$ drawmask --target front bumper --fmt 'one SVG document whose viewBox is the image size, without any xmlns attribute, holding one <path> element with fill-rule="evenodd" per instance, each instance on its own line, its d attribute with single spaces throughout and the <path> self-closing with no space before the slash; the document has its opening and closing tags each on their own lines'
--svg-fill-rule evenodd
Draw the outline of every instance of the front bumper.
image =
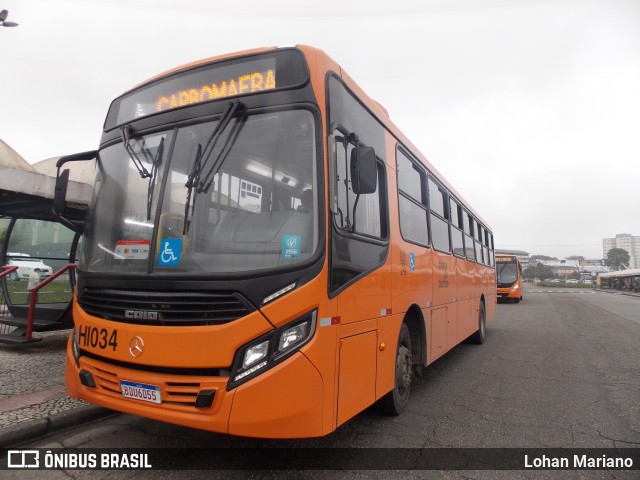
<svg viewBox="0 0 640 480">
<path fill-rule="evenodd" d="M 304 354 L 300 352 L 265 373 L 230 391 L 225 390 L 230 377 L 219 375 L 188 375 L 152 372 L 130 368 L 95 357 L 81 356 L 77 365 L 72 352 L 72 338 L 68 345 L 65 378 L 69 395 L 109 409 L 194 428 L 236 435 L 266 438 L 293 438 L 322 436 L 323 387 L 322 379 L 318 371 Z M 119 386 L 122 380 L 159 386 L 162 403 L 158 404 L 123 397 Z M 197 407 L 198 393 L 214 391 L 212 404 L 204 407 Z M 88 386 L 81 381 L 81 372 L 90 372 L 96 386 Z"/>
</svg>

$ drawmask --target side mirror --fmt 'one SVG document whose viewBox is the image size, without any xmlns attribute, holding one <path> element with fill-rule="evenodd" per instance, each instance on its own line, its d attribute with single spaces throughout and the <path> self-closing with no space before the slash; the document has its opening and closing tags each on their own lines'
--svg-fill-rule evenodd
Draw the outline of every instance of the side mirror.
<svg viewBox="0 0 640 480">
<path fill-rule="evenodd" d="M 69 179 L 70 170 L 66 169 L 61 172 L 61 168 L 66 162 L 95 160 L 97 156 L 97 151 L 89 151 L 61 157 L 56 163 L 57 171 L 52 210 L 52 212 L 59 222 L 76 233 L 81 231 L 81 226 L 73 222 L 64 216 L 66 205 L 66 197 Z"/>
<path fill-rule="evenodd" d="M 54 194 L 53 207 L 55 212 L 63 214 L 65 210 L 65 201 L 67 192 L 69 177 L 70 172 L 69 169 L 65 169 L 57 176 L 56 181 Z"/>
<path fill-rule="evenodd" d="M 377 172 L 375 150 L 371 147 L 367 147 L 358 145 L 352 150 L 350 160 L 351 182 L 352 189 L 355 194 L 370 194 L 375 192 L 377 188 Z"/>
</svg>

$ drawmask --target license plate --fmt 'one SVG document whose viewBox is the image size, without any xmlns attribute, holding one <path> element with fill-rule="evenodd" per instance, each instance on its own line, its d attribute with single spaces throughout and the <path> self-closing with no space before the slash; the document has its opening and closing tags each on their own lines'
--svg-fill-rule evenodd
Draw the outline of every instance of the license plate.
<svg viewBox="0 0 640 480">
<path fill-rule="evenodd" d="M 152 403 L 161 404 L 161 399 L 159 386 L 121 380 L 120 383 L 123 397 Z"/>
</svg>

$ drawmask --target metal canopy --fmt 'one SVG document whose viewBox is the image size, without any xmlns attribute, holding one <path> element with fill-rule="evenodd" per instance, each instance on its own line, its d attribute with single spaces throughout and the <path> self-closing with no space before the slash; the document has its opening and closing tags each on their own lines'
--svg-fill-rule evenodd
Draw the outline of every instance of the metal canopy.
<svg viewBox="0 0 640 480">
<path fill-rule="evenodd" d="M 0 139 L 0 216 L 57 221 L 52 212 L 53 200 L 55 189 L 55 169 L 51 170 L 51 164 L 55 164 L 55 159 L 46 160 L 34 166 L 30 165 L 4 142 Z M 67 191 L 67 208 L 64 214 L 71 220 L 77 222 L 83 222 L 91 195 L 92 185 L 84 179 L 88 176 L 83 174 L 82 181 L 70 180 Z"/>
</svg>

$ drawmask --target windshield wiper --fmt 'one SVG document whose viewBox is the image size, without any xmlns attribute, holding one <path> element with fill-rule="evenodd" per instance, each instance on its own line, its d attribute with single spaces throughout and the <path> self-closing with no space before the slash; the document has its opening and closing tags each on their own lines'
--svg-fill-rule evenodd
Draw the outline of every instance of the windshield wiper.
<svg viewBox="0 0 640 480">
<path fill-rule="evenodd" d="M 227 139 L 220 152 L 215 158 L 211 167 L 202 180 L 201 176 L 209 160 L 218 141 L 226 130 L 235 114 L 238 110 L 245 107 L 239 100 L 233 100 L 226 108 L 219 122 L 212 132 L 204 148 L 199 143 L 193 165 L 185 184 L 188 190 L 185 207 L 185 215 L 183 231 L 183 235 L 186 235 L 188 228 L 188 218 L 190 205 L 193 201 L 193 208 L 195 208 L 195 195 L 192 195 L 195 187 L 195 194 L 206 192 L 210 187 L 217 170 L 224 160 L 229 152 L 239 133 L 239 130 L 236 125 L 234 130 Z"/>
<path fill-rule="evenodd" d="M 130 125 L 124 125 L 121 130 L 121 135 L 125 149 L 129 155 L 131 160 L 136 167 L 142 179 L 148 178 L 147 205 L 147 221 L 150 219 L 152 202 L 155 185 L 155 178 L 163 153 L 165 137 L 163 136 L 161 139 L 154 156 L 152 156 L 149 150 L 146 146 L 145 139 L 143 138 L 140 146 L 140 150 L 146 162 L 152 166 L 150 172 L 145 168 L 144 164 L 130 143 Z"/>
<path fill-rule="evenodd" d="M 161 159 L 163 155 L 163 151 L 164 147 L 165 137 L 162 137 L 156 151 L 156 153 L 152 160 L 152 168 L 150 174 L 148 185 L 147 200 L 147 221 L 149 220 L 151 215 L 151 211 L 154 189 L 156 183 L 155 178 L 159 165 Z M 149 151 L 144 147 L 144 139 L 142 145 L 142 147 L 146 157 Z"/>
<path fill-rule="evenodd" d="M 210 178 L 217 173 L 216 168 L 226 156 L 233 142 L 229 143 L 231 138 L 235 141 L 235 137 L 237 137 L 238 132 L 236 129 L 227 139 L 220 152 L 215 158 L 213 164 L 203 179 L 201 179 L 201 175 L 210 159 L 216 144 L 226 130 L 237 110 L 245 106 L 238 100 L 230 102 L 220 121 L 212 133 L 207 143 L 202 152 L 200 163 L 195 179 L 197 188 L 197 193 L 201 193 L 207 191 L 211 183 Z"/>
<path fill-rule="evenodd" d="M 151 174 L 144 166 L 138 155 L 130 144 L 130 125 L 123 125 L 121 129 L 121 135 L 124 147 L 137 170 L 142 178 L 146 178 L 151 177 Z"/>
<path fill-rule="evenodd" d="M 185 187 L 187 187 L 187 194 L 185 206 L 183 233 L 183 235 L 186 235 L 188 230 L 188 225 L 187 221 L 189 217 L 189 210 L 191 202 L 193 189 L 196 185 L 198 181 L 197 175 L 199 174 L 200 168 L 200 164 L 202 152 L 202 145 L 198 143 L 197 149 L 192 168 L 187 178 L 187 182 L 185 183 Z M 195 207 L 195 201 L 194 204 Z"/>
</svg>

